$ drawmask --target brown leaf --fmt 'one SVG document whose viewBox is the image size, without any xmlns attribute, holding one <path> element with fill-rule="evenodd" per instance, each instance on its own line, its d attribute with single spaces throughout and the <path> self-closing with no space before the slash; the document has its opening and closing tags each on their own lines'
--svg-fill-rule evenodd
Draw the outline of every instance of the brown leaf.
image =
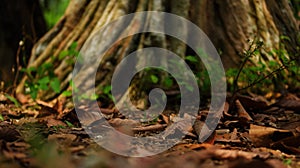
<svg viewBox="0 0 300 168">
<path fill-rule="evenodd" d="M 39 118 L 52 115 L 57 115 L 57 111 L 53 108 L 51 107 L 42 105 L 41 109 L 39 110 L 37 118 L 38 117 Z M 54 119 L 54 116 L 53 117 Z"/>
<path fill-rule="evenodd" d="M 299 133 L 298 135 L 291 136 L 280 140 L 276 142 L 271 144 L 271 147 L 274 148 L 279 149 L 287 153 L 296 154 L 296 155 L 300 155 L 300 149 L 298 148 L 300 145 L 300 140 L 299 142 L 300 137 Z"/>
<path fill-rule="evenodd" d="M 165 129 L 167 126 L 167 124 L 157 124 L 148 126 L 141 127 L 137 127 L 132 129 L 134 132 L 138 132 L 153 131 L 157 131 Z"/>
<path fill-rule="evenodd" d="M 166 124 L 170 124 L 170 117 L 164 114 L 161 114 L 162 118 L 162 119 Z"/>
<path fill-rule="evenodd" d="M 51 119 L 47 119 L 46 122 L 46 123 L 48 127 L 57 126 L 67 126 L 65 123 L 60 120 L 55 119 L 53 118 L 49 118 Z"/>
<path fill-rule="evenodd" d="M 64 104 L 66 99 L 64 98 L 60 98 L 59 100 L 58 98 L 54 106 L 53 105 L 53 109 L 55 109 L 59 115 L 60 114 L 63 113 L 63 104 Z"/>
<path fill-rule="evenodd" d="M 288 110 L 292 110 L 298 113 L 300 113 L 300 98 L 298 98 L 298 97 L 294 95 L 289 93 L 290 94 L 288 94 L 282 98 L 276 103 L 273 105 L 276 106 L 287 109 Z"/>
<path fill-rule="evenodd" d="M 253 121 L 253 119 L 251 117 L 244 108 L 240 101 L 238 100 L 236 100 L 236 106 L 239 119 L 240 120 L 243 122 L 246 122 Z"/>
<path fill-rule="evenodd" d="M 248 152 L 236 150 L 231 150 L 219 149 L 215 149 L 217 150 L 213 150 L 209 152 L 215 157 L 213 158 L 222 159 L 229 159 L 244 158 L 249 160 L 257 156 L 258 155 L 252 152 Z"/>
<path fill-rule="evenodd" d="M 37 99 L 36 102 L 38 105 L 46 106 L 52 108 L 53 108 L 53 105 L 47 102 Z"/>
<path fill-rule="evenodd" d="M 231 113 L 230 115 L 229 112 L 229 106 L 230 106 L 228 102 L 226 101 L 224 105 L 224 115 L 227 116 L 232 117 Z"/>
<path fill-rule="evenodd" d="M 16 98 L 21 104 L 25 104 L 28 103 L 29 98 L 30 100 L 29 95 L 25 95 L 21 93 L 16 93 Z"/>
<path fill-rule="evenodd" d="M 269 106 L 269 102 L 264 98 L 260 96 L 253 97 L 237 94 L 237 99 L 240 101 L 244 108 L 251 110 L 263 110 L 268 108 Z"/>
<path fill-rule="evenodd" d="M 204 143 L 206 143 L 213 144 L 215 140 L 216 136 L 216 134 L 215 130 L 211 130 L 206 126 L 205 122 L 200 120 L 201 119 L 197 119 L 194 124 L 193 126 L 193 130 L 194 130 L 198 137 L 198 141 L 201 142 L 201 140 L 202 142 L 201 137 L 207 136 L 202 134 L 210 134 L 208 138 L 205 141 L 204 139 Z"/>
<path fill-rule="evenodd" d="M 109 124 L 114 127 L 124 126 L 124 125 L 132 127 L 135 127 L 139 125 L 140 123 L 134 120 L 129 119 L 125 119 L 115 118 L 110 120 L 109 119 Z"/>
<path fill-rule="evenodd" d="M 269 145 L 275 141 L 280 140 L 278 139 L 273 139 L 275 138 L 279 138 L 280 136 L 278 134 L 282 133 L 280 134 L 282 135 L 287 134 L 287 136 L 290 135 L 291 132 L 288 130 L 282 130 L 269 127 L 260 126 L 251 124 L 250 126 L 249 135 L 250 139 L 251 139 L 253 144 L 257 147 L 263 146 L 266 147 L 271 146 Z M 277 135 L 275 137 L 274 134 L 275 132 Z"/>
</svg>

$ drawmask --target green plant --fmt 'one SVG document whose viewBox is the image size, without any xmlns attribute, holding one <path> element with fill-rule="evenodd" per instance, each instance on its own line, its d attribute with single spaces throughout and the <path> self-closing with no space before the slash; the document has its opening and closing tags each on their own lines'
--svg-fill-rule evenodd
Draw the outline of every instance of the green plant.
<svg viewBox="0 0 300 168">
<path fill-rule="evenodd" d="M 78 44 L 77 42 L 73 42 L 68 49 L 69 50 L 65 50 L 61 51 L 58 57 L 58 60 L 61 61 L 63 60 L 66 61 L 67 64 L 71 66 L 74 65 L 75 61 L 74 58 L 80 58 L 78 57 L 79 55 L 79 51 L 77 49 Z"/>
<path fill-rule="evenodd" d="M 39 92 L 42 91 L 47 91 L 51 90 L 55 92 L 60 94 L 61 90 L 60 86 L 61 82 L 58 77 L 54 72 L 55 68 L 56 61 L 60 62 L 65 61 L 69 66 L 73 66 L 75 62 L 75 58 L 79 57 L 79 53 L 76 48 L 77 48 L 77 42 L 73 42 L 68 49 L 69 50 L 64 50 L 56 57 L 52 56 L 50 60 L 50 61 L 43 63 L 41 66 L 35 67 L 24 68 L 20 70 L 26 74 L 28 78 L 25 83 L 25 87 L 26 87 L 25 93 L 30 95 L 32 99 L 36 99 Z M 69 96 L 73 93 L 70 91 L 64 91 L 63 94 L 65 96 Z"/>
<path fill-rule="evenodd" d="M 36 68 L 37 67 L 24 68 L 20 71 L 26 72 L 24 73 L 28 76 L 28 80 L 26 80 L 25 85 L 26 88 L 25 93 L 30 95 L 33 98 L 31 99 L 36 99 L 39 91 L 42 90 L 47 91 L 45 90 L 49 90 L 50 87 L 55 93 L 59 93 L 60 91 L 60 81 L 54 72 L 54 67 L 52 63 L 46 63 L 48 62 L 44 63 L 40 66 Z"/>
<path fill-rule="evenodd" d="M 59 125 L 55 126 L 51 126 L 51 128 L 52 128 L 56 131 L 58 131 L 62 129 L 65 129 L 66 127 L 62 125 Z"/>
<path fill-rule="evenodd" d="M 100 97 L 106 99 L 114 100 L 113 99 L 113 97 L 111 92 L 112 86 L 110 85 L 106 85 L 104 86 L 100 86 L 100 88 L 99 88 L 102 93 L 99 95 L 94 95 L 90 98 L 98 99 Z"/>
<path fill-rule="evenodd" d="M 69 128 L 73 128 L 74 126 L 72 123 L 66 120 L 65 121 L 65 122 Z"/>
<path fill-rule="evenodd" d="M 283 159 L 283 163 L 288 166 L 292 164 L 292 159 L 288 158 L 287 159 Z"/>
<path fill-rule="evenodd" d="M 276 87 L 284 85 L 289 83 L 286 79 L 291 79 L 292 81 L 296 81 L 295 74 L 299 74 L 299 69 L 296 62 L 294 58 L 289 58 L 284 46 L 281 42 L 280 48 L 269 52 L 269 58 L 276 58 L 273 60 L 263 61 L 260 51 L 263 46 L 263 42 L 254 40 L 254 41 L 250 43 L 250 46 L 242 55 L 244 58 L 240 67 L 238 68 L 233 68 L 229 69 L 226 73 L 227 81 L 229 86 L 229 90 L 233 93 L 233 99 L 238 92 L 245 90 L 249 88 L 253 88 L 259 91 L 270 91 L 270 86 Z M 258 58 L 258 62 L 251 64 L 251 58 L 255 57 Z M 290 76 L 292 72 L 294 76 Z"/>
</svg>

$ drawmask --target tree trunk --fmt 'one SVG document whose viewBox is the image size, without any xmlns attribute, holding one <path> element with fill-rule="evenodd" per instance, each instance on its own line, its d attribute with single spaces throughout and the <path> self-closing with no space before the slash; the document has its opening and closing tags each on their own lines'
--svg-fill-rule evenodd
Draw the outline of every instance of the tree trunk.
<svg viewBox="0 0 300 168">
<path fill-rule="evenodd" d="M 69 5 L 64 15 L 56 25 L 40 40 L 35 45 L 33 49 L 28 67 L 37 67 L 46 62 L 50 62 L 54 59 L 58 60 L 59 55 L 63 50 L 68 50 L 73 43 L 77 42 L 77 50 L 81 49 L 87 38 L 101 27 L 115 19 L 130 13 L 142 11 L 162 11 L 176 14 L 190 20 L 201 28 L 209 37 L 217 49 L 220 53 L 223 64 L 226 69 L 236 67 L 241 64 L 242 57 L 240 53 L 250 46 L 248 40 L 258 39 L 264 42 L 264 46 L 261 50 L 263 62 L 267 62 L 271 60 L 275 60 L 280 61 L 278 56 L 267 54 L 274 49 L 279 49 L 281 41 L 285 46 L 285 50 L 296 56 L 297 51 L 297 46 L 299 46 L 299 26 L 288 3 L 288 0 L 283 0 L 279 2 L 272 0 L 195 0 L 191 1 L 185 0 L 172 1 L 168 0 L 136 0 L 132 1 L 126 0 L 72 0 Z M 104 64 L 97 74 L 96 82 L 98 86 L 104 86 L 109 84 L 113 71 L 120 61 L 127 55 L 137 49 L 152 46 L 164 48 L 173 52 L 182 57 L 192 53 L 186 46 L 186 45 L 178 40 L 165 35 L 152 33 L 143 34 L 127 37 L 113 46 L 105 55 L 103 60 Z M 61 89 L 64 90 L 70 89 L 69 82 L 71 78 L 71 74 L 73 67 L 65 60 L 55 62 L 55 73 L 61 82 Z M 100 39 L 104 46 L 112 39 L 118 38 L 122 33 L 141 28 L 140 25 L 130 22 L 125 30 L 116 29 L 112 30 Z M 45 99 L 51 99 L 61 95 L 49 92 L 43 92 L 38 95 Z M 184 25 L 174 25 L 176 31 L 180 31 L 188 37 L 194 37 L 188 34 L 187 29 Z M 27 77 L 25 76 L 20 83 L 17 89 L 17 93 L 24 92 Z M 153 26 L 159 26 L 154 23 L 151 17 L 147 21 L 148 25 Z M 139 86 L 133 82 L 132 92 Z M 281 36 L 287 36 L 290 40 L 281 40 Z M 256 64 L 258 59 L 253 58 L 251 63 Z M 102 92 L 99 88 L 96 93 Z"/>
</svg>

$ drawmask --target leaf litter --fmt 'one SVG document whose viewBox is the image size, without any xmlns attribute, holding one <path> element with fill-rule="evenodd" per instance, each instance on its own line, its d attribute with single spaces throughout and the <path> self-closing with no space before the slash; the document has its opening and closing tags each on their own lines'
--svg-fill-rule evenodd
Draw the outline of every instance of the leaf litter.
<svg viewBox="0 0 300 168">
<path fill-rule="evenodd" d="M 101 108 L 105 117 L 100 118 L 90 113 L 86 114 L 88 119 L 80 123 L 74 109 L 65 107 L 66 100 L 56 100 L 50 103 L 39 100 L 35 102 L 30 102 L 22 95 L 16 96 L 22 106 L 16 106 L 14 102 L 6 98 L 4 93 L 0 93 L 0 113 L 3 118 L 0 122 L 0 163 L 1 167 L 84 167 L 182 167 L 228 167 L 232 168 L 239 167 L 268 167 L 272 168 L 291 167 L 300 167 L 300 98 L 293 94 L 288 94 L 279 98 L 274 104 L 261 97 L 237 95 L 234 104 L 230 106 L 230 101 L 226 102 L 223 114 L 216 130 L 211 130 L 211 136 L 203 143 L 199 143 L 200 131 L 204 125 L 208 107 L 200 110 L 195 122 L 188 130 L 180 143 L 168 150 L 155 156 L 140 158 L 130 158 L 117 155 L 104 149 L 93 140 L 87 134 L 81 124 L 89 125 L 94 129 L 101 129 L 102 122 L 106 121 L 117 130 L 132 136 L 150 136 L 161 132 L 172 125 L 176 119 L 176 114 L 170 110 L 161 114 L 152 121 L 140 123 L 123 116 L 118 110 L 110 108 Z M 180 125 L 176 125 L 176 131 L 182 131 Z M 89 110 L 90 107 L 79 107 L 83 110 Z"/>
</svg>

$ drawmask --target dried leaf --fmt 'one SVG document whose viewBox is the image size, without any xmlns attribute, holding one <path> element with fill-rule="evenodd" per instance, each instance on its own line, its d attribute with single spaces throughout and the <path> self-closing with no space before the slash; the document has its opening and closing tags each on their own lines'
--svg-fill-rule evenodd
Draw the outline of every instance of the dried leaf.
<svg viewBox="0 0 300 168">
<path fill-rule="evenodd" d="M 288 110 L 292 110 L 298 113 L 300 113 L 300 98 L 298 98 L 298 97 L 294 95 L 289 93 L 276 103 L 273 105 L 275 106 L 287 109 Z"/>
<path fill-rule="evenodd" d="M 24 104 L 28 103 L 29 98 L 30 99 L 29 95 L 25 95 L 21 93 L 16 93 L 16 99 L 22 104 Z"/>
<path fill-rule="evenodd" d="M 167 124 L 157 124 L 148 126 L 134 128 L 132 129 L 134 132 L 138 132 L 153 131 L 157 131 L 165 129 L 167 126 Z"/>
<path fill-rule="evenodd" d="M 193 128 L 198 137 L 198 141 L 201 142 L 203 141 L 203 137 L 204 139 L 209 133 L 209 137 L 204 140 L 204 144 L 205 143 L 213 144 L 215 140 L 216 134 L 215 130 L 211 130 L 206 126 L 205 122 L 198 119 L 194 122 Z"/>
<path fill-rule="evenodd" d="M 280 139 L 280 137 L 278 134 L 278 133 L 287 134 L 288 132 L 288 134 L 292 133 L 288 130 L 282 130 L 269 127 L 260 126 L 251 124 L 250 127 L 249 133 L 250 139 L 251 139 L 253 144 L 257 147 L 263 146 L 266 147 L 270 146 L 271 143 Z M 274 133 L 277 133 L 277 134 L 275 137 Z"/>
<path fill-rule="evenodd" d="M 224 115 L 227 116 L 232 117 L 231 113 L 230 115 L 229 112 L 229 106 L 230 106 L 228 102 L 226 101 L 224 105 Z"/>
<path fill-rule="evenodd" d="M 65 123 L 60 120 L 54 119 L 55 118 L 51 118 L 46 120 L 48 128 L 54 126 L 62 126 L 66 127 L 67 126 L 66 123 Z"/>
<path fill-rule="evenodd" d="M 240 101 L 238 100 L 236 100 L 236 106 L 239 119 L 240 120 L 243 122 L 246 122 L 253 121 L 253 119 L 251 117 L 244 108 Z"/>
<path fill-rule="evenodd" d="M 247 96 L 243 95 L 237 94 L 237 99 L 240 101 L 244 108 L 251 110 L 263 110 L 268 108 L 270 103 L 264 98 L 260 96 L 252 97 Z"/>
</svg>

